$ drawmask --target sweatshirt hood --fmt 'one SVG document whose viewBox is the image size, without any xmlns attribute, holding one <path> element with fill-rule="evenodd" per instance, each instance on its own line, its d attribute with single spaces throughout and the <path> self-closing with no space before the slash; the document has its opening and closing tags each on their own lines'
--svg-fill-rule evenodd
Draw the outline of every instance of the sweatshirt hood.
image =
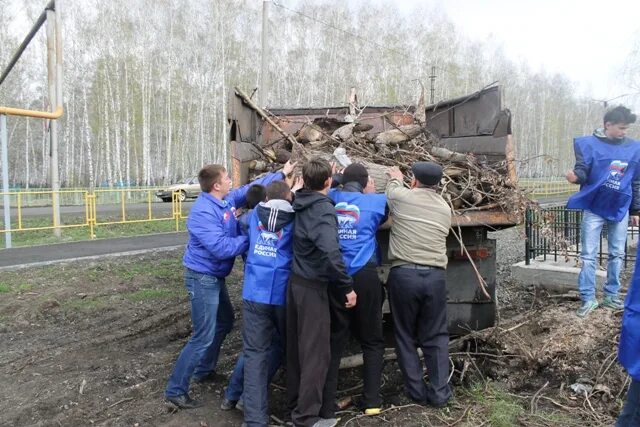
<svg viewBox="0 0 640 427">
<path fill-rule="evenodd" d="M 274 199 L 266 202 L 262 202 L 256 207 L 258 219 L 267 230 L 271 232 L 277 232 L 293 221 L 294 217 L 294 212 L 290 203 L 286 200 Z"/>
<path fill-rule="evenodd" d="M 302 189 L 296 192 L 295 199 L 293 205 L 293 209 L 297 212 L 305 210 L 317 203 L 328 201 L 327 196 L 317 191 L 310 190 L 306 189 Z"/>
<path fill-rule="evenodd" d="M 625 137 L 621 138 L 610 138 L 606 135 L 605 130 L 604 128 L 598 128 L 594 130 L 593 135 L 594 136 L 606 142 L 614 143 L 619 144 L 617 143 L 622 143 L 625 139 Z"/>
</svg>

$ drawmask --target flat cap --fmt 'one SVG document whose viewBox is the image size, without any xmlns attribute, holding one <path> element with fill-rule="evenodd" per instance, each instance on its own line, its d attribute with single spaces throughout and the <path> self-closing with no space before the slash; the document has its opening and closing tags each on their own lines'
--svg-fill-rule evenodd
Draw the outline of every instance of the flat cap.
<svg viewBox="0 0 640 427">
<path fill-rule="evenodd" d="M 424 185 L 429 186 L 437 185 L 441 181 L 443 174 L 443 170 L 441 166 L 435 163 L 431 162 L 417 162 L 412 165 L 412 171 L 414 176 L 420 183 Z"/>
</svg>

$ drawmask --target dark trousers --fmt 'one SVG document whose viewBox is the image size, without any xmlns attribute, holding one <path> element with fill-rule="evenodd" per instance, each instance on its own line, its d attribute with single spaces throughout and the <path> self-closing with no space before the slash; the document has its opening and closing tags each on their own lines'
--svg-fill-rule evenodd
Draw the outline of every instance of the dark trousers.
<svg viewBox="0 0 640 427">
<path fill-rule="evenodd" d="M 312 281 L 292 274 L 287 291 L 287 317 L 286 321 L 287 339 L 286 351 L 287 369 L 287 394 L 292 420 L 295 426 L 312 426 L 319 418 L 319 413 L 322 403 L 322 393 L 330 361 L 330 324 L 329 301 L 326 282 Z"/>
<path fill-rule="evenodd" d="M 268 408 L 268 388 L 270 380 L 269 375 L 271 371 L 275 371 L 270 364 L 274 364 L 272 355 L 275 351 L 281 358 L 284 344 L 282 338 L 285 333 L 285 307 L 243 300 L 243 332 L 245 365 L 244 370 L 244 418 L 247 426 L 267 426 L 269 421 Z M 274 349 L 274 345 L 280 348 Z"/>
<path fill-rule="evenodd" d="M 636 427 L 640 426 L 640 381 L 633 379 L 628 391 L 626 401 L 622 411 L 616 423 L 615 427 Z"/>
<path fill-rule="evenodd" d="M 416 401 L 437 406 L 445 405 L 451 396 L 451 391 L 448 384 L 449 362 L 448 357 L 448 336 L 446 309 L 447 309 L 446 272 L 442 269 L 416 269 L 408 267 L 393 267 L 390 272 L 388 282 L 390 306 L 393 319 L 397 358 L 404 379 L 405 389 L 410 398 Z M 422 349 L 429 378 L 428 384 L 423 381 L 423 366 L 417 352 L 417 346 Z"/>
<path fill-rule="evenodd" d="M 331 360 L 323 394 L 323 405 L 319 415 L 324 418 L 333 418 L 337 409 L 335 404 L 338 380 L 338 375 L 340 362 L 351 333 L 360 343 L 363 353 L 363 408 L 371 408 L 380 407 L 382 402 L 379 393 L 383 366 L 384 348 L 384 340 L 382 326 L 382 305 L 384 294 L 382 285 L 378 277 L 375 265 L 371 264 L 364 267 L 353 276 L 353 287 L 357 295 L 357 305 L 351 309 L 345 308 L 345 295 L 329 291 L 331 314 Z"/>
</svg>

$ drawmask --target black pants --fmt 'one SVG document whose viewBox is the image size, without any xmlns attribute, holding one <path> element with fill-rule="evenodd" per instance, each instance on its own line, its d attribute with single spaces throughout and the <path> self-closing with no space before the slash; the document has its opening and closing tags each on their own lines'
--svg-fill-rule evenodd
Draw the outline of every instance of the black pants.
<svg viewBox="0 0 640 427">
<path fill-rule="evenodd" d="M 329 301 L 326 282 L 309 281 L 292 273 L 287 293 L 287 315 L 286 326 L 287 334 L 286 349 L 287 371 L 287 395 L 292 420 L 295 426 L 312 426 L 319 418 L 319 414 L 322 403 L 322 393 L 330 361 L 330 324 Z"/>
<path fill-rule="evenodd" d="M 447 299 L 445 269 L 415 269 L 408 267 L 393 267 L 390 272 L 388 281 L 390 304 L 394 325 L 394 331 L 398 361 L 404 380 L 406 392 L 412 400 L 437 406 L 443 405 L 451 398 L 451 391 L 447 381 L 449 372 L 447 319 L 446 315 Z M 428 385 L 423 381 L 423 367 L 415 347 L 422 349 L 429 378 Z"/>
<path fill-rule="evenodd" d="M 379 393 L 383 366 L 384 342 L 382 323 L 382 305 L 384 294 L 382 285 L 378 277 L 375 265 L 371 264 L 364 267 L 353 276 L 353 286 L 357 296 L 357 302 L 355 307 L 351 309 L 345 308 L 345 295 L 329 291 L 331 311 L 331 361 L 323 393 L 323 403 L 320 415 L 324 418 L 331 418 L 335 416 L 336 407 L 335 403 L 337 389 L 339 365 L 351 332 L 360 344 L 363 352 L 363 408 L 371 408 L 380 407 L 382 402 Z"/>
</svg>

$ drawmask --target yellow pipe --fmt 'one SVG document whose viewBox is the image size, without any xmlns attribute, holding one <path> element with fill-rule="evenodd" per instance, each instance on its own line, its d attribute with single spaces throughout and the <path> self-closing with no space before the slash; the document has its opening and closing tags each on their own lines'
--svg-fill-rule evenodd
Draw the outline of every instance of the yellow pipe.
<svg viewBox="0 0 640 427">
<path fill-rule="evenodd" d="M 0 106 L 0 114 L 27 117 L 49 119 L 57 119 L 61 117 L 64 111 L 62 106 L 57 107 L 55 111 L 51 112 L 32 110 L 21 109 L 9 107 L 4 107 Z"/>
</svg>

